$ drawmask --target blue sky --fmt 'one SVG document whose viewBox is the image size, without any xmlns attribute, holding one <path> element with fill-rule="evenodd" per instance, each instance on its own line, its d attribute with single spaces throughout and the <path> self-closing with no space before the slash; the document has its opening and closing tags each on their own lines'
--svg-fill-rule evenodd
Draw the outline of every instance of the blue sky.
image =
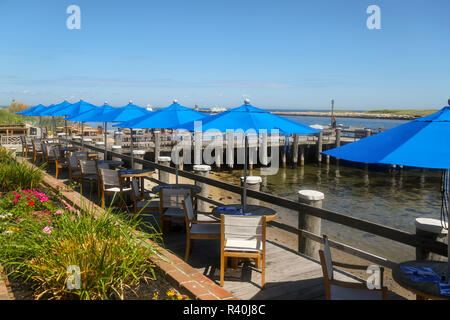
<svg viewBox="0 0 450 320">
<path fill-rule="evenodd" d="M 107 100 L 111 105 L 122 106 L 130 100 L 139 105 L 168 106 L 174 98 L 189 108 L 195 105 L 232 107 L 241 105 L 244 97 L 249 97 L 253 105 L 264 108 L 327 109 L 334 98 L 336 109 L 423 108 L 441 108 L 450 96 L 450 1 L 446 0 L 326 0 L 279 0 L 174 0 L 164 1 L 42 0 L 38 1 L 0 0 L 0 105 L 8 105 L 13 98 L 33 105 L 57 103 L 65 99 L 75 102 L 81 98 L 98 105 Z M 70 30 L 66 28 L 67 7 L 74 4 L 81 8 L 81 30 Z M 381 30 L 370 30 L 366 27 L 367 7 L 374 4 L 381 8 Z"/>
</svg>

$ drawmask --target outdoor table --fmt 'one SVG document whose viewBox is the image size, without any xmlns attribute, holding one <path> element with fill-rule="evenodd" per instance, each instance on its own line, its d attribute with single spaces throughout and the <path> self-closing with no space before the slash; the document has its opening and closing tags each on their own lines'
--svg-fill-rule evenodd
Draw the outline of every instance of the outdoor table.
<svg viewBox="0 0 450 320">
<path fill-rule="evenodd" d="M 435 299 L 440 299 L 438 300 L 446 299 L 450 299 L 450 296 L 441 295 L 440 292 L 438 283 L 434 282 L 425 282 L 413 281 L 401 268 L 402 266 L 415 267 L 427 267 L 432 269 L 440 276 L 446 273 L 447 269 L 447 262 L 422 260 L 421 261 L 415 260 L 417 261 L 410 261 L 401 263 L 396 265 L 392 270 L 392 274 L 393 278 L 399 285 L 408 290 L 416 294 L 416 300 Z"/>
<path fill-rule="evenodd" d="M 272 221 L 276 219 L 277 215 L 276 211 L 270 208 L 262 206 L 256 205 L 246 205 L 246 212 L 251 214 L 250 216 L 266 216 L 266 221 Z M 227 214 L 247 216 L 239 213 L 242 206 L 241 204 L 232 204 L 230 205 L 219 206 L 212 209 L 212 214 L 218 217 L 222 214 Z"/>
<path fill-rule="evenodd" d="M 192 197 L 193 196 L 198 193 L 201 192 L 201 187 L 196 185 L 190 184 L 167 184 L 163 185 L 158 185 L 153 187 L 152 189 L 152 193 L 157 193 L 162 189 L 190 189 L 192 193 Z"/>
<path fill-rule="evenodd" d="M 120 176 L 125 179 L 137 178 L 140 182 L 141 190 L 141 196 L 144 196 L 145 192 L 144 183 L 144 178 L 149 176 L 153 174 L 155 170 L 147 170 L 127 169 L 123 169 L 121 170 L 120 171 Z"/>
</svg>

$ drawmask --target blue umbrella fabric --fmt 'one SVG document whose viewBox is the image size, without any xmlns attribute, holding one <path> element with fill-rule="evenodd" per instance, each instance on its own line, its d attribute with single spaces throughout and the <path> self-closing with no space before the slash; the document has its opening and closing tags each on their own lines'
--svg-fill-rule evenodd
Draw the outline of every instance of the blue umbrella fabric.
<svg viewBox="0 0 450 320">
<path fill-rule="evenodd" d="M 56 116 L 51 113 L 56 110 L 57 110 L 62 107 L 62 108 L 67 107 L 71 105 L 71 103 L 66 100 L 64 100 L 64 101 L 60 103 L 55 105 L 53 104 L 44 109 L 35 110 L 35 111 L 29 113 L 28 115 L 33 116 Z"/>
<path fill-rule="evenodd" d="M 334 149 L 324 151 L 323 154 L 329 155 L 337 158 L 352 161 L 373 164 L 386 164 L 438 169 L 450 169 L 450 122 L 450 105 L 433 114 L 414 120 L 389 130 Z"/>
<path fill-rule="evenodd" d="M 67 118 L 67 120 L 72 121 L 77 121 L 82 123 L 82 148 L 84 148 L 84 141 L 83 130 L 84 122 L 97 122 L 101 121 L 105 114 L 111 111 L 115 110 L 115 108 L 111 106 L 106 102 L 105 101 L 104 105 L 95 109 L 92 109 L 83 113 L 70 117 Z M 105 160 L 107 156 L 107 124 L 105 121 Z"/>
<path fill-rule="evenodd" d="M 446 183 L 443 185 L 446 190 L 447 202 L 450 202 L 450 198 L 448 194 L 450 180 L 448 179 L 450 166 L 450 141 L 448 137 L 450 136 L 450 106 L 446 106 L 436 113 L 420 118 L 373 136 L 362 139 L 344 146 L 323 152 L 323 154 L 350 161 L 363 162 L 373 164 L 377 163 L 382 164 L 400 165 L 414 167 L 440 169 L 446 170 L 445 176 Z M 450 285 L 450 260 L 448 260 L 447 273 L 447 280 Z M 450 243 L 450 233 L 448 233 L 448 243 Z M 449 247 L 448 255 L 450 258 L 450 245 Z M 447 211 L 447 221 L 449 221 L 448 213 Z M 450 203 L 446 203 L 448 209 Z"/>
<path fill-rule="evenodd" d="M 229 130 L 244 130 L 245 133 L 252 129 L 257 132 L 260 130 L 265 130 L 269 132 L 276 130 L 284 134 L 318 134 L 320 131 L 280 116 L 274 115 L 265 110 L 257 108 L 251 105 L 249 100 L 245 98 L 244 105 L 223 112 L 206 118 L 201 120 L 202 122 L 201 131 L 207 131 L 212 130 L 222 132 L 226 132 Z M 242 204 L 243 210 L 245 213 L 246 203 L 246 190 L 247 168 L 247 158 L 248 138 L 245 134 L 245 156 Z M 176 129 L 184 129 L 192 132 L 198 130 L 194 121 L 180 125 Z"/>
<path fill-rule="evenodd" d="M 16 114 L 21 115 L 29 116 L 28 115 L 28 114 L 36 111 L 42 110 L 47 107 L 41 104 L 37 104 L 39 105 L 34 106 L 16 113 Z"/>
<path fill-rule="evenodd" d="M 129 121 L 137 118 L 143 116 L 151 114 L 151 112 L 142 107 L 135 105 L 130 102 L 129 104 L 123 107 L 117 108 L 109 112 L 103 114 L 101 119 L 96 120 L 98 121 L 113 122 L 120 122 Z"/>
<path fill-rule="evenodd" d="M 182 106 L 175 101 L 174 103 L 167 107 L 135 119 L 121 123 L 115 126 L 124 128 L 137 129 L 169 129 L 174 128 L 184 123 L 202 119 L 209 116 L 208 114 L 202 113 L 186 107 Z"/>
<path fill-rule="evenodd" d="M 82 113 L 100 108 L 83 100 L 79 100 L 81 101 L 72 104 L 68 103 L 63 103 L 59 105 L 57 105 L 50 110 L 45 111 L 40 115 L 47 116 L 60 116 L 73 117 Z"/>
</svg>

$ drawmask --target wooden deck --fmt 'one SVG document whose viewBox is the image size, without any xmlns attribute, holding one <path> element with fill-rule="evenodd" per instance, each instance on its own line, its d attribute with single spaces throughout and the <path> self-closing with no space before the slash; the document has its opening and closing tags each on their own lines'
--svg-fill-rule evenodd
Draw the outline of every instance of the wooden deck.
<svg viewBox="0 0 450 320">
<path fill-rule="evenodd" d="M 236 270 L 229 268 L 225 273 L 225 279 L 224 288 L 233 294 L 236 298 L 246 300 L 310 300 L 325 299 L 322 272 L 320 263 L 297 253 L 271 241 L 267 241 L 266 284 L 265 288 L 261 291 L 261 273 L 248 262 L 243 263 Z M 220 249 L 218 240 L 196 240 L 189 259 L 189 264 L 219 284 L 220 268 Z M 186 239 L 182 227 L 177 230 L 173 230 L 164 237 L 164 247 L 172 251 L 180 257 L 184 258 Z M 336 279 L 350 281 L 356 281 L 351 275 L 340 272 L 335 272 Z"/>
</svg>

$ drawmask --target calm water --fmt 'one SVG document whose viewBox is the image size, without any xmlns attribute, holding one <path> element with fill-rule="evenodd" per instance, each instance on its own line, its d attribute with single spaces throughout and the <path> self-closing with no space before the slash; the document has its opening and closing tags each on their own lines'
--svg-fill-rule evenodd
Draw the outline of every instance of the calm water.
<svg viewBox="0 0 450 320">
<path fill-rule="evenodd" d="M 315 165 L 309 164 L 302 168 L 292 168 L 280 169 L 276 175 L 268 176 L 263 176 L 262 191 L 276 195 L 296 200 L 298 191 L 302 189 L 310 189 L 323 192 L 325 196 L 323 203 L 324 208 L 343 214 L 414 233 L 414 220 L 418 217 L 440 218 L 440 171 L 432 170 L 409 169 L 399 170 L 391 173 L 383 169 L 371 169 L 366 172 L 363 168 L 329 165 Z M 392 241 L 328 222 L 323 222 L 322 230 L 332 238 L 390 259 L 396 261 L 400 261 L 414 258 L 415 252 L 411 247 L 400 245 Z M 297 226 L 297 213 L 278 207 L 279 221 L 290 225 Z M 238 184 L 242 172 L 234 171 L 232 179 Z M 259 169 L 255 169 L 249 174 L 254 175 L 260 175 Z"/>
</svg>

